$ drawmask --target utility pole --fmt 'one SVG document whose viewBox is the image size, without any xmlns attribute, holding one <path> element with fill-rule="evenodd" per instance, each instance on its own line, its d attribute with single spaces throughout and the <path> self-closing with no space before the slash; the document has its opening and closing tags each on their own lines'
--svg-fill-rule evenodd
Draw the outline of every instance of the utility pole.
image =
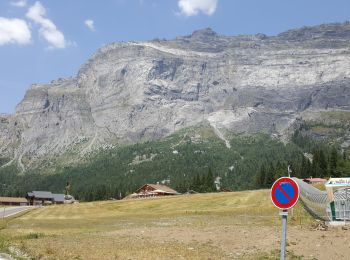
<svg viewBox="0 0 350 260">
<path fill-rule="evenodd" d="M 288 170 L 287 168 L 288 174 L 289 179 L 291 177 L 292 169 L 291 171 L 291 167 L 292 166 L 288 165 Z"/>
</svg>

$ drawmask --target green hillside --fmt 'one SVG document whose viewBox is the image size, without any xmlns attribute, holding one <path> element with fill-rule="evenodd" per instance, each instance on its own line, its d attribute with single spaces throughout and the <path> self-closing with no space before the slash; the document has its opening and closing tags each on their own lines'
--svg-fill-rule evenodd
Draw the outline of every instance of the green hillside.
<svg viewBox="0 0 350 260">
<path fill-rule="evenodd" d="M 231 149 L 227 148 L 224 142 L 216 136 L 210 127 L 201 125 L 195 127 L 184 129 L 162 140 L 145 142 L 106 150 L 101 150 L 82 157 L 72 152 L 57 158 L 49 158 L 42 162 L 41 167 L 20 174 L 14 165 L 0 169 L 1 184 L 0 189 L 0 195 L 23 196 L 27 191 L 36 190 L 50 190 L 54 192 L 62 192 L 68 180 L 73 188 L 71 192 L 77 199 L 88 201 L 123 197 L 145 183 L 155 183 L 164 180 L 170 180 L 170 186 L 181 192 L 192 190 L 203 192 L 214 191 L 213 180 L 217 176 L 221 177 L 222 187 L 231 190 L 244 190 L 270 186 L 276 178 L 286 175 L 287 164 L 292 166 L 294 176 L 301 177 L 317 176 L 321 177 L 349 175 L 350 164 L 346 155 L 341 153 L 338 145 L 311 139 L 306 133 L 303 125 L 294 135 L 291 142 L 286 144 L 265 134 L 247 135 L 231 135 Z M 313 163 L 304 157 L 303 153 L 315 154 Z M 74 163 L 68 163 L 72 158 L 76 158 Z"/>
</svg>

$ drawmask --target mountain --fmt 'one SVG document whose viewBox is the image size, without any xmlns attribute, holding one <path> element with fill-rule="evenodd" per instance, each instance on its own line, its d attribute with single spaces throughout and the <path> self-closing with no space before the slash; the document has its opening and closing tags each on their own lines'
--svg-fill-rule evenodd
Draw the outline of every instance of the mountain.
<svg viewBox="0 0 350 260">
<path fill-rule="evenodd" d="M 350 107 L 350 24 L 346 22 L 290 30 L 276 36 L 256 35 L 226 36 L 220 35 L 208 28 L 196 31 L 189 35 L 170 40 L 156 39 L 146 42 L 120 42 L 107 45 L 98 50 L 80 69 L 75 77 L 55 80 L 48 84 L 32 85 L 16 108 L 16 112 L 10 115 L 0 114 L 0 155 L 3 167 L 16 163 L 21 172 L 36 167 L 47 157 L 53 158 L 68 154 L 67 159 L 75 160 L 97 150 L 106 150 L 149 140 L 159 140 L 182 129 L 201 124 L 208 124 L 219 138 L 231 149 L 227 136 L 233 134 L 246 134 L 265 133 L 286 142 L 305 120 L 309 122 L 336 125 L 345 118 L 347 123 Z M 345 148 L 350 144 L 350 133 L 344 129 L 340 140 Z"/>
</svg>

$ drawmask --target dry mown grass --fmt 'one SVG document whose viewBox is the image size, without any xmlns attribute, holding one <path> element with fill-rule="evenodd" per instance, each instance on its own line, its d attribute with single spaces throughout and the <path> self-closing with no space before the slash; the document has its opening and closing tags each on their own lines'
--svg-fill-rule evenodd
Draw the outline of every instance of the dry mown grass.
<svg viewBox="0 0 350 260">
<path fill-rule="evenodd" d="M 138 200 L 110 201 L 51 206 L 34 210 L 9 222 L 6 227 L 1 231 L 1 235 L 10 240 L 13 245 L 37 259 L 224 259 L 274 256 L 270 252 L 278 247 L 280 225 L 278 211 L 272 206 L 268 190 L 226 193 L 200 194 L 196 195 Z M 301 219 L 304 224 L 311 221 L 301 209 L 297 208 L 294 213 L 295 220 L 291 221 L 291 225 L 300 225 Z M 264 239 L 269 231 L 274 233 L 269 239 Z M 256 229 L 259 233 L 255 238 L 249 236 L 254 236 Z M 260 243 L 255 243 L 253 239 L 259 239 Z"/>
</svg>

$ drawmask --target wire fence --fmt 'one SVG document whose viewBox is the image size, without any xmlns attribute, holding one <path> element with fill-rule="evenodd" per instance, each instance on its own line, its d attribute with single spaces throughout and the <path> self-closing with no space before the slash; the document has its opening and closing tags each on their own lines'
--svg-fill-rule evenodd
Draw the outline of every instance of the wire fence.
<svg viewBox="0 0 350 260">
<path fill-rule="evenodd" d="M 317 219 L 325 221 L 339 220 L 346 221 L 350 221 L 350 192 L 349 188 L 338 190 L 334 193 L 334 208 L 332 214 L 331 202 L 328 197 L 326 191 L 322 191 L 312 186 L 297 178 L 293 178 L 298 184 L 300 191 L 300 200 L 303 206 L 310 215 Z"/>
<path fill-rule="evenodd" d="M 308 213 L 315 218 L 321 220 L 325 221 L 329 221 L 329 215 L 327 211 L 327 208 L 329 204 L 329 200 L 326 192 L 318 189 L 306 183 L 302 180 L 297 178 L 293 178 L 298 184 L 300 192 L 299 197 L 299 198 L 303 206 Z"/>
</svg>

